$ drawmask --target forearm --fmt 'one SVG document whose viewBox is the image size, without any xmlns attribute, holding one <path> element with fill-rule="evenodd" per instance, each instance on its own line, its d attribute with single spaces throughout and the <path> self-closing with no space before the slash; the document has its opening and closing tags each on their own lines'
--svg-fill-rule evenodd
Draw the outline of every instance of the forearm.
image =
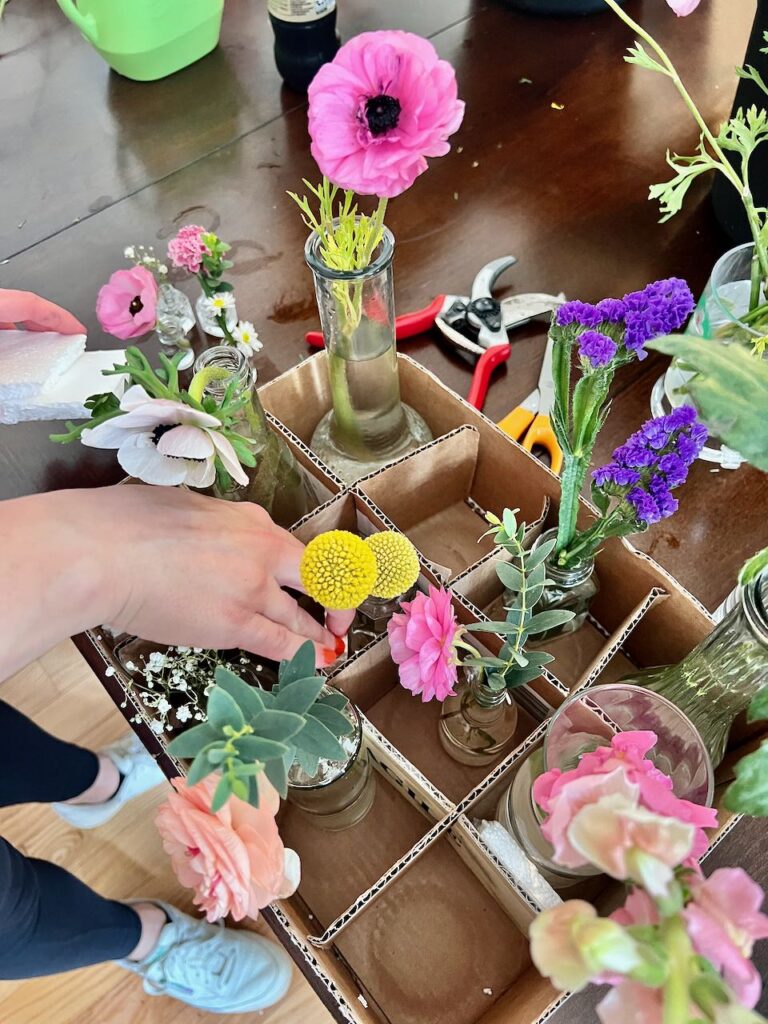
<svg viewBox="0 0 768 1024">
<path fill-rule="evenodd" d="M 105 525 L 98 522 L 99 509 L 95 491 L 62 491 L 0 502 L 0 581 L 0 682 L 63 639 L 106 620 L 119 602 L 119 578 L 110 577 L 107 554 L 95 540 Z"/>
</svg>

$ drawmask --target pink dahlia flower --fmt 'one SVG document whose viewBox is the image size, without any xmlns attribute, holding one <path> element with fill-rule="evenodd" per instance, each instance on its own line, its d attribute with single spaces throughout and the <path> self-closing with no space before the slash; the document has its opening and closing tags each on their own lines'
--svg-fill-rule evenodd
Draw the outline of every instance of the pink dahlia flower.
<svg viewBox="0 0 768 1024">
<path fill-rule="evenodd" d="M 364 194 L 390 198 L 404 192 L 427 167 L 427 157 L 444 156 L 450 149 L 447 139 L 457 130 L 463 118 L 464 103 L 458 99 L 455 72 L 449 63 L 440 59 L 431 43 L 417 35 L 401 31 L 380 31 L 360 34 L 341 47 L 333 60 L 320 68 L 309 88 L 309 130 L 312 140 L 311 152 L 323 174 L 340 187 Z"/>
<path fill-rule="evenodd" d="M 180 884 L 195 891 L 194 903 L 204 911 L 208 921 L 213 922 L 229 914 L 236 922 L 247 916 L 255 920 L 260 909 L 279 898 L 284 898 L 294 893 L 299 883 L 300 867 L 298 854 L 282 845 L 275 820 L 279 804 L 279 795 L 264 776 L 259 779 L 260 806 L 257 808 L 233 795 L 217 813 L 211 813 L 210 806 L 219 777 L 210 776 L 191 788 L 182 777 L 171 780 L 175 790 L 158 810 L 155 822 Z"/>
<path fill-rule="evenodd" d="M 428 595 L 419 592 L 412 602 L 402 602 L 402 612 L 394 614 L 388 624 L 389 643 L 393 660 L 398 665 L 401 684 L 415 695 L 421 695 L 424 703 L 436 698 L 441 701 L 454 694 L 454 687 L 458 677 L 456 650 L 454 644 L 459 627 L 452 607 L 450 593 L 430 585 Z"/>
<path fill-rule="evenodd" d="M 138 266 L 130 269 L 117 270 L 111 276 L 107 284 L 103 285 L 99 291 L 96 304 L 96 314 L 101 327 L 108 333 L 122 340 L 138 338 L 155 328 L 158 286 L 154 276 L 144 267 Z"/>
<path fill-rule="evenodd" d="M 667 0 L 668 4 L 675 14 L 679 16 L 686 16 L 690 14 L 699 6 L 700 0 Z"/>
<path fill-rule="evenodd" d="M 207 230 L 203 227 L 196 225 L 186 225 L 180 229 L 175 238 L 171 239 L 168 245 L 168 257 L 174 266 L 185 269 L 194 274 L 199 273 L 201 267 L 203 255 L 209 251 L 202 241 L 202 235 Z"/>
<path fill-rule="evenodd" d="M 768 937 L 768 917 L 759 911 L 765 895 L 760 886 L 740 868 L 724 868 L 717 870 L 708 878 L 693 886 L 693 900 L 683 912 L 690 938 L 696 952 L 709 961 L 719 970 L 739 1001 L 749 1009 L 755 1006 L 761 994 L 761 976 L 750 960 L 754 942 Z"/>
</svg>

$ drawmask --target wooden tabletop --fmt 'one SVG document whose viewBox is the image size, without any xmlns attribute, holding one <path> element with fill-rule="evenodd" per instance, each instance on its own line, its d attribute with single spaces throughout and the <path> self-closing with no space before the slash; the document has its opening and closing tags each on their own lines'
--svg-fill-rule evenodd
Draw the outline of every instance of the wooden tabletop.
<svg viewBox="0 0 768 1024">
<path fill-rule="evenodd" d="M 204 60 L 164 81 L 137 84 L 114 75 L 50 0 L 10 0 L 0 28 L 0 286 L 33 290 L 70 309 L 89 327 L 89 348 L 119 347 L 98 329 L 93 311 L 97 289 L 122 264 L 122 249 L 129 243 L 154 244 L 160 253 L 179 225 L 201 222 L 231 243 L 239 314 L 255 323 L 265 344 L 258 366 L 264 382 L 305 356 L 303 333 L 318 323 L 311 279 L 302 257 L 305 230 L 285 191 L 318 174 L 309 154 L 305 100 L 282 86 L 272 58 L 272 32 L 262 3 L 227 0 L 220 47 Z M 667 80 L 621 62 L 622 51 L 633 39 L 610 13 L 572 21 L 513 14 L 501 1 L 342 0 L 338 25 L 344 38 L 366 29 L 398 27 L 426 34 L 455 68 L 468 113 L 449 156 L 440 160 L 389 208 L 387 220 L 397 239 L 395 272 L 399 312 L 420 307 L 440 292 L 466 293 L 477 270 L 490 259 L 511 252 L 520 261 L 501 282 L 506 292 L 545 291 L 591 300 L 637 288 L 655 278 L 676 274 L 700 291 L 717 256 L 728 246 L 711 219 L 706 181 L 692 188 L 683 213 L 664 226 L 647 197 L 648 184 L 665 179 L 664 148 L 690 153 L 697 139 L 689 116 Z M 676 516 L 635 539 L 712 610 L 726 596 L 744 559 L 766 543 L 765 513 L 768 477 L 748 467 L 716 472 L 703 461 L 692 472 Z M 661 0 L 629 0 L 627 8 L 663 40 L 711 125 L 728 115 L 755 8 L 754 0 L 709 0 L 690 18 L 676 19 Z M 121 476 L 113 453 L 48 443 L 51 423 L 0 427 L 0 498 L 56 488 L 109 484 Z M 596 458 L 601 460 L 649 415 L 649 394 L 666 362 L 655 356 L 622 372 Z M 537 379 L 544 332 L 536 327 L 515 334 L 511 364 L 494 379 L 485 411 L 497 420 L 529 392 Z M 407 351 L 463 394 L 469 386 L 470 370 L 433 332 L 407 343 Z M 750 822 L 729 839 L 722 857 L 744 861 L 764 883 L 768 873 L 755 838 L 762 827 Z M 194 298 L 196 285 L 187 279 L 180 284 Z"/>
</svg>

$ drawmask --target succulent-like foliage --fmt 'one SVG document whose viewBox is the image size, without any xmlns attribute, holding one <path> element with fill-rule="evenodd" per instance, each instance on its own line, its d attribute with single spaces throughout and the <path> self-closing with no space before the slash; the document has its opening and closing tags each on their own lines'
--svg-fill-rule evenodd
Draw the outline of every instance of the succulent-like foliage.
<svg viewBox="0 0 768 1024">
<path fill-rule="evenodd" d="M 215 771 L 222 773 L 211 808 L 215 813 L 233 795 L 258 806 L 258 776 L 263 772 L 282 797 L 287 796 L 287 772 L 295 760 L 310 775 L 315 774 L 320 759 L 342 760 L 347 756 L 338 738 L 353 731 L 353 723 L 342 711 L 348 701 L 339 692 L 321 693 L 327 684 L 324 677 L 316 675 L 314 647 L 308 641 L 291 660 L 280 663 L 278 683 L 269 691 L 252 687 L 229 669 L 219 666 L 215 674 L 216 684 L 208 694 L 207 721 L 177 736 L 167 748 L 174 756 L 193 760 L 187 777 L 191 786 Z"/>
<path fill-rule="evenodd" d="M 524 547 L 526 524 L 518 522 L 514 511 L 505 508 L 502 520 L 488 512 L 487 517 L 493 527 L 488 533 L 494 536 L 495 543 L 512 554 L 512 561 L 499 563 L 496 568 L 497 574 L 507 590 L 515 595 L 504 622 L 477 623 L 469 626 L 469 630 L 496 633 L 506 638 L 499 657 L 470 657 L 463 663 L 485 669 L 487 685 L 496 690 L 516 688 L 538 677 L 543 666 L 554 660 L 552 655 L 542 651 L 525 652 L 525 645 L 530 637 L 554 628 L 570 620 L 574 612 L 563 610 L 552 610 L 534 613 L 534 609 L 548 583 L 545 562 L 556 544 L 554 539 L 538 546 L 534 551 L 527 551 Z"/>
</svg>

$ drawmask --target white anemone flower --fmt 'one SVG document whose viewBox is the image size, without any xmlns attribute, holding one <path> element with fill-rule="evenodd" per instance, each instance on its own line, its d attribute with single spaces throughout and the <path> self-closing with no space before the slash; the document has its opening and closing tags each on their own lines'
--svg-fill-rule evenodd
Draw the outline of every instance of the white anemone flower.
<svg viewBox="0 0 768 1024">
<path fill-rule="evenodd" d="M 201 304 L 202 308 L 207 315 L 214 318 L 222 314 L 226 314 L 230 309 L 234 308 L 235 302 L 234 292 L 230 291 L 225 292 L 217 292 L 209 297 L 204 297 Z"/>
<path fill-rule="evenodd" d="M 231 332 L 237 344 L 236 346 L 247 358 L 262 350 L 263 346 L 254 327 L 253 323 L 246 321 L 239 321 L 237 325 L 233 328 Z"/>
<path fill-rule="evenodd" d="M 129 475 L 146 483 L 170 486 L 182 484 L 200 488 L 209 487 L 215 480 L 215 459 L 216 455 L 232 478 L 240 484 L 248 484 L 248 479 L 229 440 L 219 433 L 220 422 L 216 417 L 174 400 L 151 398 L 141 385 L 133 385 L 123 396 L 119 406 L 125 413 L 82 432 L 81 439 L 85 445 L 98 448 L 117 449 L 118 462 Z"/>
</svg>

